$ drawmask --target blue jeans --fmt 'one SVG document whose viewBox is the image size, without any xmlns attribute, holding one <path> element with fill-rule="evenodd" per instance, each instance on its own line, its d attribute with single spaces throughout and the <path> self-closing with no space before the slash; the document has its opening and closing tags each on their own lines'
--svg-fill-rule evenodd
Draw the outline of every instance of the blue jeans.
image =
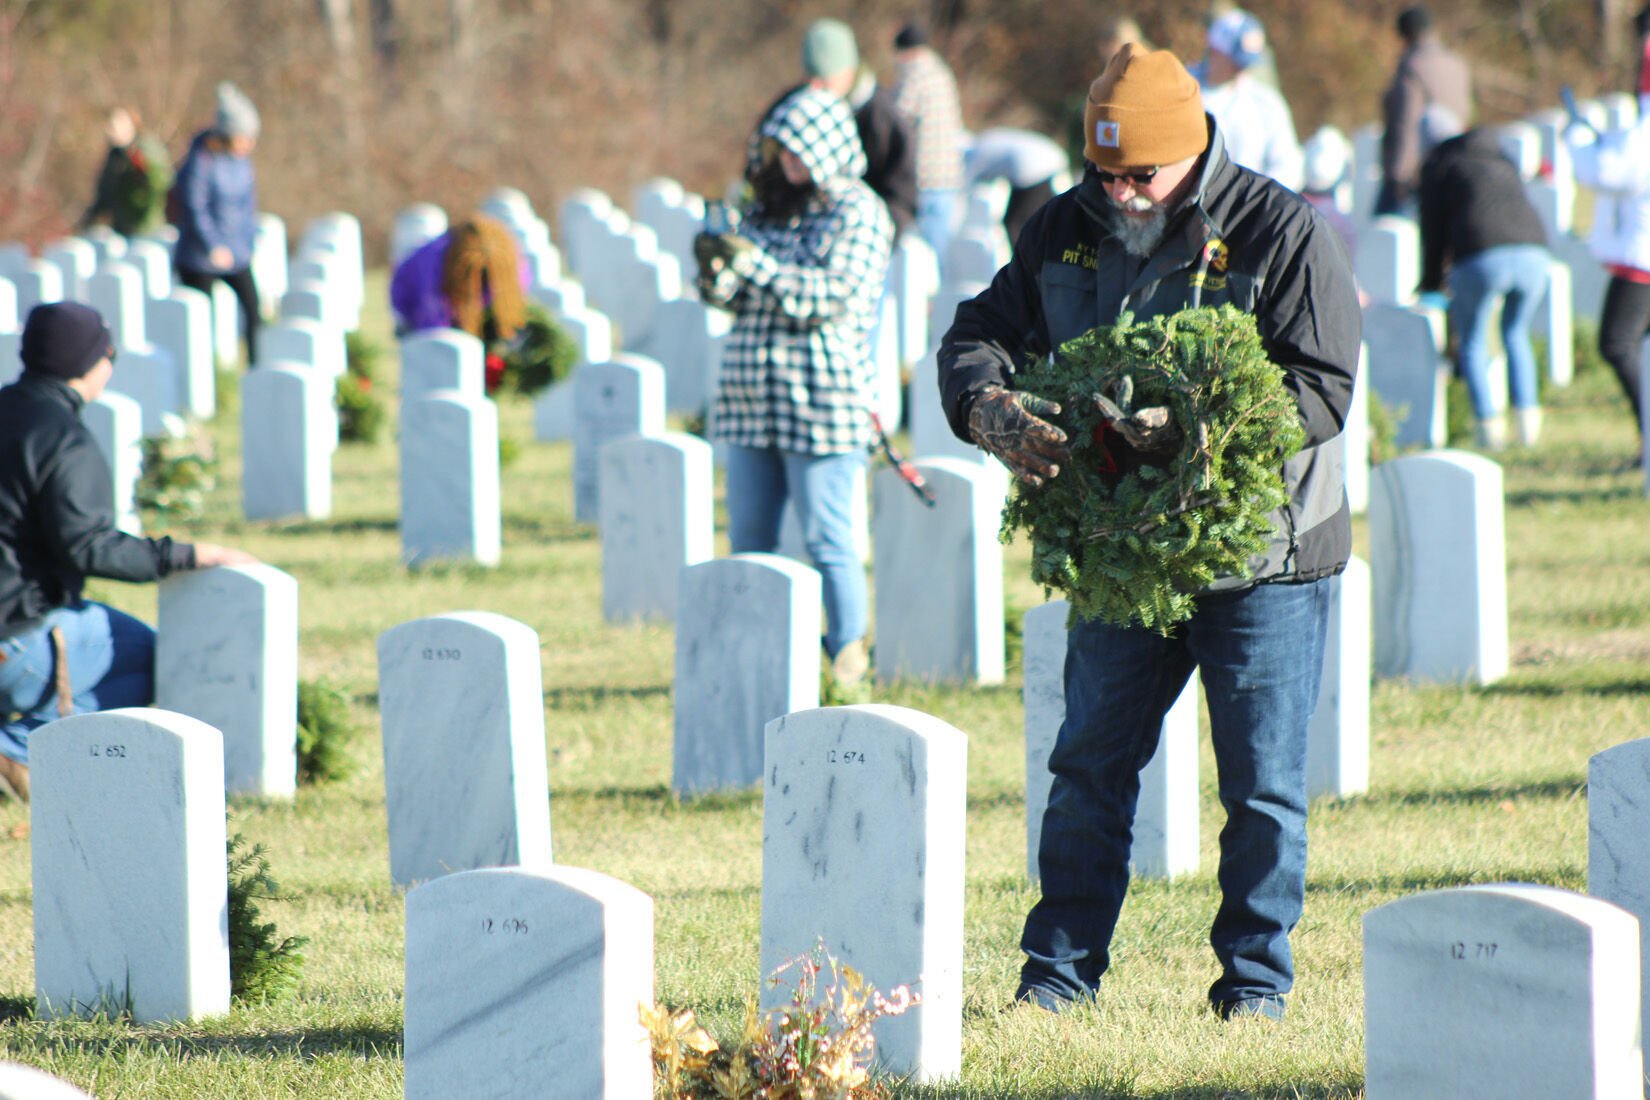
<svg viewBox="0 0 1650 1100">
<path fill-rule="evenodd" d="M 918 232 L 933 249 L 942 271 L 946 268 L 949 243 L 956 230 L 961 191 L 956 189 L 927 189 L 918 192 L 915 219 Z"/>
<path fill-rule="evenodd" d="M 726 466 L 726 494 L 731 548 L 734 553 L 773 553 L 778 547 L 782 512 L 790 497 L 802 530 L 805 546 L 822 578 L 827 627 L 824 643 L 827 653 L 834 658 L 842 647 L 865 636 L 868 616 L 868 599 L 864 567 L 855 548 L 851 499 L 868 456 L 862 451 L 819 456 L 729 445 Z"/>
<path fill-rule="evenodd" d="M 1458 362 L 1470 394 L 1474 416 L 1481 421 L 1496 415 L 1488 390 L 1489 338 L 1495 306 L 1501 303 L 1500 326 L 1508 364 L 1510 401 L 1516 409 L 1534 408 L 1538 405 L 1537 370 L 1529 331 L 1548 282 L 1549 254 L 1543 246 L 1526 244 L 1493 247 L 1454 263 L 1448 279 L 1452 298 L 1449 313 L 1451 325 L 1458 337 Z"/>
<path fill-rule="evenodd" d="M 54 626 L 63 630 L 75 714 L 151 704 L 154 698 L 155 631 L 140 620 L 97 602 L 83 602 L 51 613 L 42 627 L 0 642 L 0 719 L 0 753 L 27 764 L 29 736 L 35 729 L 60 717 L 55 685 L 56 661 L 49 632 Z"/>
<path fill-rule="evenodd" d="M 1059 1002 L 1094 997 L 1110 962 L 1109 946 L 1128 886 L 1132 830 L 1143 769 L 1156 750 L 1162 721 L 1196 666 L 1201 672 L 1217 766 L 1219 794 L 1228 819 L 1219 837 L 1221 902 L 1209 939 L 1223 970 L 1208 996 L 1217 1005 L 1258 997 L 1281 997 L 1292 987 L 1293 967 L 1288 936 L 1302 913 L 1305 886 L 1307 731 L 1317 699 L 1326 634 L 1330 581 L 1270 585 L 1202 596 L 1192 619 L 1166 638 L 1149 630 L 1086 622 L 1070 630 L 1064 676 L 1066 715 L 1049 761 L 1053 779 L 1038 855 L 1043 894 L 1024 924 L 1021 993 Z"/>
</svg>

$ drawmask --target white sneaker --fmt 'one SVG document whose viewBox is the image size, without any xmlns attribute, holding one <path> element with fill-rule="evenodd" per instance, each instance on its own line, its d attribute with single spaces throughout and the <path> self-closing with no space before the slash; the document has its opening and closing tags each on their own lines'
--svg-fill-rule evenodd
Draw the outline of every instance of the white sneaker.
<svg viewBox="0 0 1650 1100">
<path fill-rule="evenodd" d="M 1502 452 L 1508 447 L 1508 430 L 1505 416 L 1496 416 L 1477 421 L 1475 427 L 1476 444 L 1480 449 L 1491 452 Z"/>
<path fill-rule="evenodd" d="M 1538 406 L 1515 409 L 1516 430 L 1519 444 L 1526 447 L 1533 446 L 1538 442 L 1541 433 L 1543 421 L 1543 409 Z"/>
</svg>

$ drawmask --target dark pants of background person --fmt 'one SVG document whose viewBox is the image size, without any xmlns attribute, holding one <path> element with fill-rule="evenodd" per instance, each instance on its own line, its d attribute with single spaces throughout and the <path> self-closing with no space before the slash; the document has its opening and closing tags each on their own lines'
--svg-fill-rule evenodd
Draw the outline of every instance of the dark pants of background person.
<svg viewBox="0 0 1650 1100">
<path fill-rule="evenodd" d="M 1641 401 L 1640 376 L 1643 340 L 1650 329 L 1650 284 L 1636 282 L 1616 276 L 1609 283 L 1600 323 L 1599 344 L 1601 354 L 1609 362 L 1629 400 L 1635 423 L 1640 422 Z M 1644 426 L 1640 423 L 1641 437 Z"/>
<path fill-rule="evenodd" d="M 1151 630 L 1084 620 L 1070 630 L 1064 675 L 1066 714 L 1049 761 L 1053 779 L 1038 851 L 1043 895 L 1025 921 L 1020 995 L 1053 1010 L 1096 996 L 1110 961 L 1109 944 L 1127 891 L 1132 831 L 1140 788 L 1140 773 L 1156 751 L 1164 718 L 1196 667 L 1201 673 L 1226 824 L 1220 834 L 1218 878 L 1222 899 L 1209 936 L 1223 973 L 1208 992 L 1211 1003 L 1221 1010 L 1251 1000 L 1280 1010 L 1294 976 L 1289 936 L 1302 914 L 1305 888 L 1307 731 L 1319 694 L 1331 580 L 1275 584 L 1199 596 L 1193 617 L 1164 637 Z"/>
<path fill-rule="evenodd" d="M 1016 245 L 1022 227 L 1031 216 L 1055 195 L 1052 179 L 1026 187 L 1015 187 L 1011 189 L 1003 220 L 1006 231 L 1012 245 Z"/>
<path fill-rule="evenodd" d="M 240 305 L 244 320 L 248 365 L 255 365 L 257 353 L 257 339 L 260 320 L 258 293 L 250 267 L 231 272 L 208 272 L 192 271 L 179 268 L 177 274 L 183 284 L 210 296 L 212 283 L 221 280 L 233 291 Z"/>
</svg>

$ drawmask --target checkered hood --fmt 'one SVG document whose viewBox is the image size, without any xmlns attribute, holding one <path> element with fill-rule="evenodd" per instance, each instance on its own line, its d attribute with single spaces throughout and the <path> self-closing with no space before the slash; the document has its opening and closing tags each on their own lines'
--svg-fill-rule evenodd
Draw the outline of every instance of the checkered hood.
<svg viewBox="0 0 1650 1100">
<path fill-rule="evenodd" d="M 761 166 L 761 139 L 773 138 L 797 155 L 807 166 L 816 185 L 823 188 L 838 179 L 857 180 L 865 175 L 867 162 L 851 109 L 844 100 L 820 89 L 803 87 L 785 99 L 765 117 L 749 150 L 748 173 L 752 178 Z"/>
</svg>

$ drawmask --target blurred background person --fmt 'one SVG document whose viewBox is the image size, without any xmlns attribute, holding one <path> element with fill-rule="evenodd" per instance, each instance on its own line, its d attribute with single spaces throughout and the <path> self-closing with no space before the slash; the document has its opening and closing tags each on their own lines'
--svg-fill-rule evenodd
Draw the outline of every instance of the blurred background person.
<svg viewBox="0 0 1650 1100">
<path fill-rule="evenodd" d="M 1199 73 L 1205 109 L 1214 117 L 1224 136 L 1227 154 L 1235 163 L 1270 177 L 1298 192 L 1301 186 L 1302 155 L 1290 109 L 1277 89 L 1253 78 L 1249 71 L 1266 56 L 1266 37 L 1263 25 L 1250 13 L 1237 8 L 1214 19 L 1207 35 L 1208 52 Z"/>
<path fill-rule="evenodd" d="M 259 137 L 261 122 L 256 106 L 233 84 L 227 81 L 217 85 L 217 111 L 212 126 L 196 134 L 176 177 L 174 211 L 179 236 L 173 256 L 180 283 L 209 294 L 213 283 L 221 280 L 234 292 L 242 310 L 249 365 L 255 360 L 260 319 L 258 296 L 251 265 L 257 225 L 257 187 L 251 156 Z"/>
<path fill-rule="evenodd" d="M 1003 221 L 1010 243 L 1015 243 L 1026 220 L 1051 198 L 1071 185 L 1071 164 L 1066 152 L 1057 142 L 1043 134 L 1019 128 L 1000 127 L 988 129 L 965 139 L 964 165 L 967 184 L 998 179 L 1006 180 L 1011 187 Z"/>
<path fill-rule="evenodd" d="M 135 109 L 118 106 L 109 112 L 105 127 L 108 150 L 96 183 L 94 197 L 81 219 L 80 226 L 107 225 L 122 236 L 131 237 L 156 231 L 165 223 L 167 198 L 173 179 L 172 162 L 164 144 L 141 129 L 141 120 Z"/>
<path fill-rule="evenodd" d="M 1350 176 L 1352 164 L 1352 150 L 1350 142 L 1338 128 L 1327 125 L 1319 128 L 1302 146 L 1302 197 L 1323 215 L 1341 239 L 1349 256 L 1355 254 L 1356 226 L 1350 211 Z"/>
<path fill-rule="evenodd" d="M 1382 182 L 1374 210 L 1377 215 L 1411 213 L 1422 164 L 1428 152 L 1440 141 L 1463 132 L 1474 120 L 1471 72 L 1465 60 L 1445 47 L 1434 29 L 1428 9 L 1418 4 L 1404 10 L 1397 18 L 1396 28 L 1405 48 L 1382 102 L 1385 127 L 1381 147 Z"/>
<path fill-rule="evenodd" d="M 1634 463 L 1642 462 L 1643 438 L 1641 375 L 1642 344 L 1650 331 L 1650 8 L 1649 4 L 1637 14 L 1634 23 L 1638 38 L 1639 76 L 1639 114 L 1633 127 L 1601 134 L 1584 123 L 1573 122 L 1566 132 L 1577 182 L 1594 191 L 1593 226 L 1589 243 L 1592 253 L 1611 272 L 1599 328 L 1599 348 L 1618 378 L 1641 436 L 1640 452 Z"/>
<path fill-rule="evenodd" d="M 963 126 L 958 87 L 951 69 L 930 45 L 928 31 L 922 23 L 914 21 L 906 23 L 894 38 L 896 69 L 894 101 L 912 126 L 918 193 L 917 228 L 943 263 L 958 219 L 963 175 L 961 141 Z"/>
<path fill-rule="evenodd" d="M 399 336 L 439 328 L 460 329 L 488 344 L 512 338 L 525 322 L 530 269 L 507 226 L 497 220 L 478 214 L 460 220 L 407 256 L 396 268 L 390 282 L 390 298 Z"/>
<path fill-rule="evenodd" d="M 1489 377 L 1492 353 L 1490 334 L 1498 311 L 1518 443 L 1532 446 L 1539 437 L 1542 420 L 1530 327 L 1547 285 L 1550 260 L 1541 218 L 1527 197 L 1517 169 L 1503 152 L 1493 130 L 1478 128 L 1444 141 L 1431 152 L 1423 166 L 1419 191 L 1420 229 L 1423 256 L 1421 292 L 1436 292 L 1448 285 L 1450 327 L 1457 341 L 1456 365 L 1469 390 L 1479 447 L 1499 452 L 1508 446 L 1508 425 L 1491 398 Z"/>
</svg>

